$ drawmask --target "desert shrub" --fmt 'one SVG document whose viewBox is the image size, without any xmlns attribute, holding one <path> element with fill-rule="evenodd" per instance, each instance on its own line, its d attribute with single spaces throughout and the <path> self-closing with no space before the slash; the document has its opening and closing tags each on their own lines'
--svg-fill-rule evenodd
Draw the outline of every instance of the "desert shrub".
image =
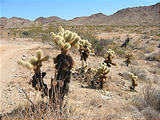
<svg viewBox="0 0 160 120">
<path fill-rule="evenodd" d="M 142 51 L 145 53 L 150 53 L 154 51 L 154 48 L 151 46 L 147 47 Z"/>
<path fill-rule="evenodd" d="M 103 56 L 104 52 L 104 46 L 99 42 L 98 42 L 95 47 L 96 55 L 101 56 Z"/>
<path fill-rule="evenodd" d="M 115 50 L 116 55 L 122 58 L 126 57 L 125 56 L 125 53 L 126 49 L 124 48 L 118 47 L 113 48 L 114 52 Z"/>
<path fill-rule="evenodd" d="M 136 67 L 130 67 L 129 70 L 130 72 L 137 76 L 138 76 L 139 80 L 143 80 L 146 81 L 147 79 L 147 74 L 143 69 Z"/>
<path fill-rule="evenodd" d="M 146 57 L 145 59 L 149 61 L 160 61 L 160 52 L 156 53 L 154 53 Z"/>
<path fill-rule="evenodd" d="M 158 34 L 156 35 L 160 37 L 160 33 Z"/>
<path fill-rule="evenodd" d="M 106 26 L 104 30 L 104 31 L 109 32 L 111 32 L 115 29 L 111 26 Z"/>
<path fill-rule="evenodd" d="M 44 34 L 46 33 L 42 34 L 41 33 L 41 37 L 42 43 L 45 43 L 50 42 L 50 34 L 46 34 L 48 33 Z"/>
<path fill-rule="evenodd" d="M 140 95 L 136 96 L 133 96 L 132 100 L 131 101 L 132 104 L 137 107 L 138 110 L 142 112 L 142 113 L 146 118 L 148 120 L 159 120 L 160 118 L 160 114 L 159 116 L 160 112 L 160 90 L 152 87 L 151 85 L 144 87 L 143 91 Z"/>
<path fill-rule="evenodd" d="M 23 107 L 20 107 L 15 109 L 11 112 L 3 115 L 2 118 L 2 119 L 7 120 L 32 120 L 30 119 L 37 120 L 41 120 L 39 119 L 48 120 L 55 120 L 66 119 L 70 119 L 74 117 L 76 110 L 77 109 L 70 105 L 69 105 L 67 101 L 65 103 L 63 107 L 63 109 L 58 109 L 54 108 L 52 104 L 47 100 L 45 101 L 47 102 L 42 101 L 34 104 L 29 104 L 29 103 Z"/>
<path fill-rule="evenodd" d="M 159 120 L 160 118 L 160 113 L 153 109 L 154 108 L 148 107 L 144 109 L 144 111 L 143 109 L 141 113 L 145 116 L 146 120 Z"/>
<path fill-rule="evenodd" d="M 27 36 L 31 35 L 29 34 L 31 33 L 27 31 L 23 31 L 22 34 L 22 35 Z"/>
</svg>

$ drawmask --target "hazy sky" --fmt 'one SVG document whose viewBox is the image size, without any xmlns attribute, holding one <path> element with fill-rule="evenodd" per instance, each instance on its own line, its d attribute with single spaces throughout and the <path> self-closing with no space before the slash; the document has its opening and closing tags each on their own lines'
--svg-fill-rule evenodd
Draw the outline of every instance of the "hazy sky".
<svg viewBox="0 0 160 120">
<path fill-rule="evenodd" d="M 52 16 L 57 16 L 66 19 L 71 19 L 75 17 L 82 16 L 86 16 L 97 13 L 101 13 L 100 12 L 105 14 L 108 15 L 112 14 L 119 10 L 123 8 L 141 6 L 146 6 L 155 4 L 159 2 L 160 2 L 160 0 L 0 0 L 0 17 L 13 17 L 13 16 L 26 18 L 32 20 L 36 19 L 36 18 L 41 16 L 45 17 Z"/>
</svg>

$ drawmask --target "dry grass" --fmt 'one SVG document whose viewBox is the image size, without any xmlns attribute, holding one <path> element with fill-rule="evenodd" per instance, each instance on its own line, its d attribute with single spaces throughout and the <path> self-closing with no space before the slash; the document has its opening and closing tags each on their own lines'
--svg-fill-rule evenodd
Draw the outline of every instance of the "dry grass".
<svg viewBox="0 0 160 120">
<path fill-rule="evenodd" d="M 131 103 L 135 106 L 136 106 L 139 111 L 145 116 L 146 120 L 159 120 L 160 118 L 160 90 L 157 88 L 153 87 L 150 85 L 148 86 L 147 86 L 143 88 L 143 92 L 140 94 L 138 95 L 140 96 L 133 96 L 132 101 Z"/>
</svg>

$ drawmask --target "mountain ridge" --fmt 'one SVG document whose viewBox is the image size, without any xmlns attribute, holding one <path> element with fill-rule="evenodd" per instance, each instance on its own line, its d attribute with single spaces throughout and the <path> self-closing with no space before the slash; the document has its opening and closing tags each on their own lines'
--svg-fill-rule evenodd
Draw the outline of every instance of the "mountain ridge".
<svg viewBox="0 0 160 120">
<path fill-rule="evenodd" d="M 66 20 L 56 16 L 43 17 L 39 17 L 37 18 L 33 21 L 26 19 L 18 17 L 14 17 L 10 18 L 2 17 L 0 19 L 0 26 L 3 27 L 7 27 L 24 26 L 24 24 L 29 26 L 34 23 L 41 23 L 45 24 L 54 23 L 63 23 L 67 25 L 160 25 L 160 3 L 155 4 L 150 6 L 144 6 L 127 8 L 119 10 L 113 14 L 108 16 L 102 13 L 98 13 L 87 16 L 76 17 L 72 19 L 68 20 Z"/>
</svg>

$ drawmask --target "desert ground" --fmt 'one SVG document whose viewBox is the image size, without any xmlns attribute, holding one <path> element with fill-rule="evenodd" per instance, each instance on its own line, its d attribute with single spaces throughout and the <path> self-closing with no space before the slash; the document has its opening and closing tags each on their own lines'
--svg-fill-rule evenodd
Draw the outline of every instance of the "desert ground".
<svg viewBox="0 0 160 120">
<path fill-rule="evenodd" d="M 156 101 L 156 99 L 160 100 L 159 98 L 160 92 L 160 58 L 156 56 L 159 56 L 160 50 L 157 45 L 160 45 L 160 38 L 155 38 L 150 35 L 145 35 L 138 33 L 128 33 L 126 29 L 126 31 L 101 32 L 96 34 L 99 40 L 104 39 L 113 39 L 115 43 L 119 45 L 124 42 L 124 41 L 128 35 L 132 38 L 131 43 L 135 47 L 131 50 L 134 54 L 134 58 L 131 63 L 128 68 L 124 62 L 125 58 L 117 55 L 117 57 L 113 60 L 118 66 L 112 66 L 110 72 L 109 72 L 105 90 L 105 91 L 88 88 L 86 83 L 82 83 L 80 78 L 76 77 L 72 77 L 69 94 L 65 98 L 66 101 L 68 101 L 68 106 L 70 110 L 71 119 L 90 119 L 123 120 L 147 120 L 151 119 L 156 120 L 160 119 L 159 109 L 160 101 Z M 44 62 L 42 69 L 48 73 L 44 80 L 50 87 L 50 78 L 54 76 L 55 71 L 53 62 L 52 58 L 57 56 L 60 51 L 49 44 L 36 41 L 31 38 L 20 38 L 6 37 L 2 36 L 0 40 L 0 96 L 0 115 L 6 115 L 12 118 L 16 114 L 13 112 L 17 109 L 22 108 L 30 103 L 22 90 L 26 92 L 29 98 L 35 103 L 44 99 L 40 97 L 40 93 L 36 91 L 28 84 L 31 77 L 33 73 L 19 65 L 16 62 L 20 59 L 27 60 L 36 53 L 37 50 L 40 49 L 44 51 L 44 54 L 48 54 L 50 57 L 49 62 Z M 103 56 L 89 56 L 88 61 L 88 68 L 98 68 L 99 66 L 104 60 Z M 138 84 L 136 88 L 136 92 L 131 92 L 129 88 L 131 81 L 128 72 L 131 72 L 135 74 L 139 77 Z M 76 63 L 72 71 L 75 72 L 75 70 L 81 66 L 81 63 L 79 53 L 70 51 L 70 53 Z M 154 54 L 156 59 L 157 60 L 146 60 L 145 58 L 149 57 L 153 58 Z"/>
</svg>

